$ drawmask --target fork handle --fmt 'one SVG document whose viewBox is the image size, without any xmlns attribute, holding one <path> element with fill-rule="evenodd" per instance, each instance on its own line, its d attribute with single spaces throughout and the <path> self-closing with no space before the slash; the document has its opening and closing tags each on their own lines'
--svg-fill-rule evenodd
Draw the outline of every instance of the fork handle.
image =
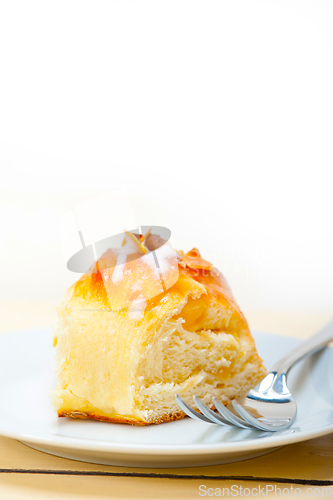
<svg viewBox="0 0 333 500">
<path fill-rule="evenodd" d="M 297 362 L 304 357 L 317 351 L 325 347 L 333 338 L 333 319 L 327 325 L 316 334 L 305 341 L 299 345 L 284 356 L 276 363 L 274 365 L 271 371 L 279 374 L 283 373 L 287 373 L 290 368 Z"/>
</svg>

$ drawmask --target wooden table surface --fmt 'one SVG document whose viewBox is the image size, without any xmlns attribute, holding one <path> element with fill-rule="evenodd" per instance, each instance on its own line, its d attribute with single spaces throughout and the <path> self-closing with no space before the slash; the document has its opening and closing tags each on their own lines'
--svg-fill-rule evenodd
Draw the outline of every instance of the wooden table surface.
<svg viewBox="0 0 333 500">
<path fill-rule="evenodd" d="M 237 492 L 238 496 L 254 497 L 259 495 L 268 498 L 288 496 L 288 498 L 313 497 L 333 497 L 333 434 L 308 441 L 287 446 L 265 456 L 237 463 L 195 468 L 161 469 L 141 469 L 95 465 L 64 459 L 33 450 L 17 441 L 0 437 L 0 499 L 91 499 L 113 498 L 118 499 L 183 499 L 207 497 L 222 494 Z M 330 314 L 323 314 L 245 311 L 252 329 L 304 338 L 314 333 L 330 319 Z M 55 319 L 55 304 L 50 301 L 40 300 L 0 302 L 0 332 L 52 325 Z"/>
</svg>

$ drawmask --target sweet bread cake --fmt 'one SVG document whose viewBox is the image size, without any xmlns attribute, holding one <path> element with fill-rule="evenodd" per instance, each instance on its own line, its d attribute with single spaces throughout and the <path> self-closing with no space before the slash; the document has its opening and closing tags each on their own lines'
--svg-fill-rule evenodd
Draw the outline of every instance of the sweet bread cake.
<svg viewBox="0 0 333 500">
<path fill-rule="evenodd" d="M 245 394 L 263 378 L 266 371 L 258 354 L 247 323 L 223 275 L 207 261 L 203 260 L 198 250 L 194 248 L 189 253 L 172 252 L 168 244 L 162 245 L 157 235 L 148 234 L 145 238 L 126 234 L 121 249 L 108 249 L 91 269 L 71 287 L 58 310 L 59 322 L 55 338 L 58 382 L 54 396 L 55 406 L 59 416 L 143 425 L 182 419 L 185 415 L 176 403 L 175 395 L 179 394 L 194 409 L 193 396 L 197 395 L 213 409 L 212 398 L 217 397 L 225 404 Z M 157 247 L 162 250 L 164 270 L 162 284 L 149 260 Z"/>
</svg>

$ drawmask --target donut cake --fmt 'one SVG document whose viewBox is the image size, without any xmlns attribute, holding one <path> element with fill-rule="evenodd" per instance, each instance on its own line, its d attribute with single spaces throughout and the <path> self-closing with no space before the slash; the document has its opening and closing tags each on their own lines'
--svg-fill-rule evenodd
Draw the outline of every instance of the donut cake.
<svg viewBox="0 0 333 500">
<path fill-rule="evenodd" d="M 266 371 L 258 354 L 246 320 L 237 304 L 223 275 L 200 255 L 196 248 L 187 253 L 172 251 L 168 243 L 160 247 L 164 270 L 162 286 L 152 262 L 154 248 L 162 243 L 157 235 L 148 234 L 143 242 L 142 237 L 127 234 L 121 249 L 108 249 L 96 263 L 67 292 L 65 299 L 58 309 L 58 323 L 54 341 L 57 364 L 57 385 L 54 395 L 54 404 L 59 417 L 69 417 L 141 425 L 161 423 L 184 418 L 185 414 L 180 409 L 175 399 L 177 393 L 194 409 L 193 396 L 199 396 L 210 408 L 214 408 L 212 401 L 214 396 L 227 405 L 233 399 L 242 397 L 264 377 Z"/>
</svg>

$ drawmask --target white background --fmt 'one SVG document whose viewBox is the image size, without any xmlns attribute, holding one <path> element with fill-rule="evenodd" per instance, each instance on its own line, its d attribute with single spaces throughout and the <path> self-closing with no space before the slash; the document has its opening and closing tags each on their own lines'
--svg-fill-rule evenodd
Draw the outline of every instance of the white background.
<svg viewBox="0 0 333 500">
<path fill-rule="evenodd" d="M 333 311 L 333 183 L 333 2 L 317 0 L 147 1 L 0 0 L 0 240 L 1 276 L 0 299 L 62 298 L 65 288 L 79 277 L 66 269 L 58 234 L 58 217 L 78 202 L 114 189 L 125 188 L 131 193 L 135 210 L 142 224 L 156 223 L 170 227 L 177 247 L 188 250 L 195 245 L 224 272 L 241 306 L 245 309 L 299 311 Z"/>
</svg>

